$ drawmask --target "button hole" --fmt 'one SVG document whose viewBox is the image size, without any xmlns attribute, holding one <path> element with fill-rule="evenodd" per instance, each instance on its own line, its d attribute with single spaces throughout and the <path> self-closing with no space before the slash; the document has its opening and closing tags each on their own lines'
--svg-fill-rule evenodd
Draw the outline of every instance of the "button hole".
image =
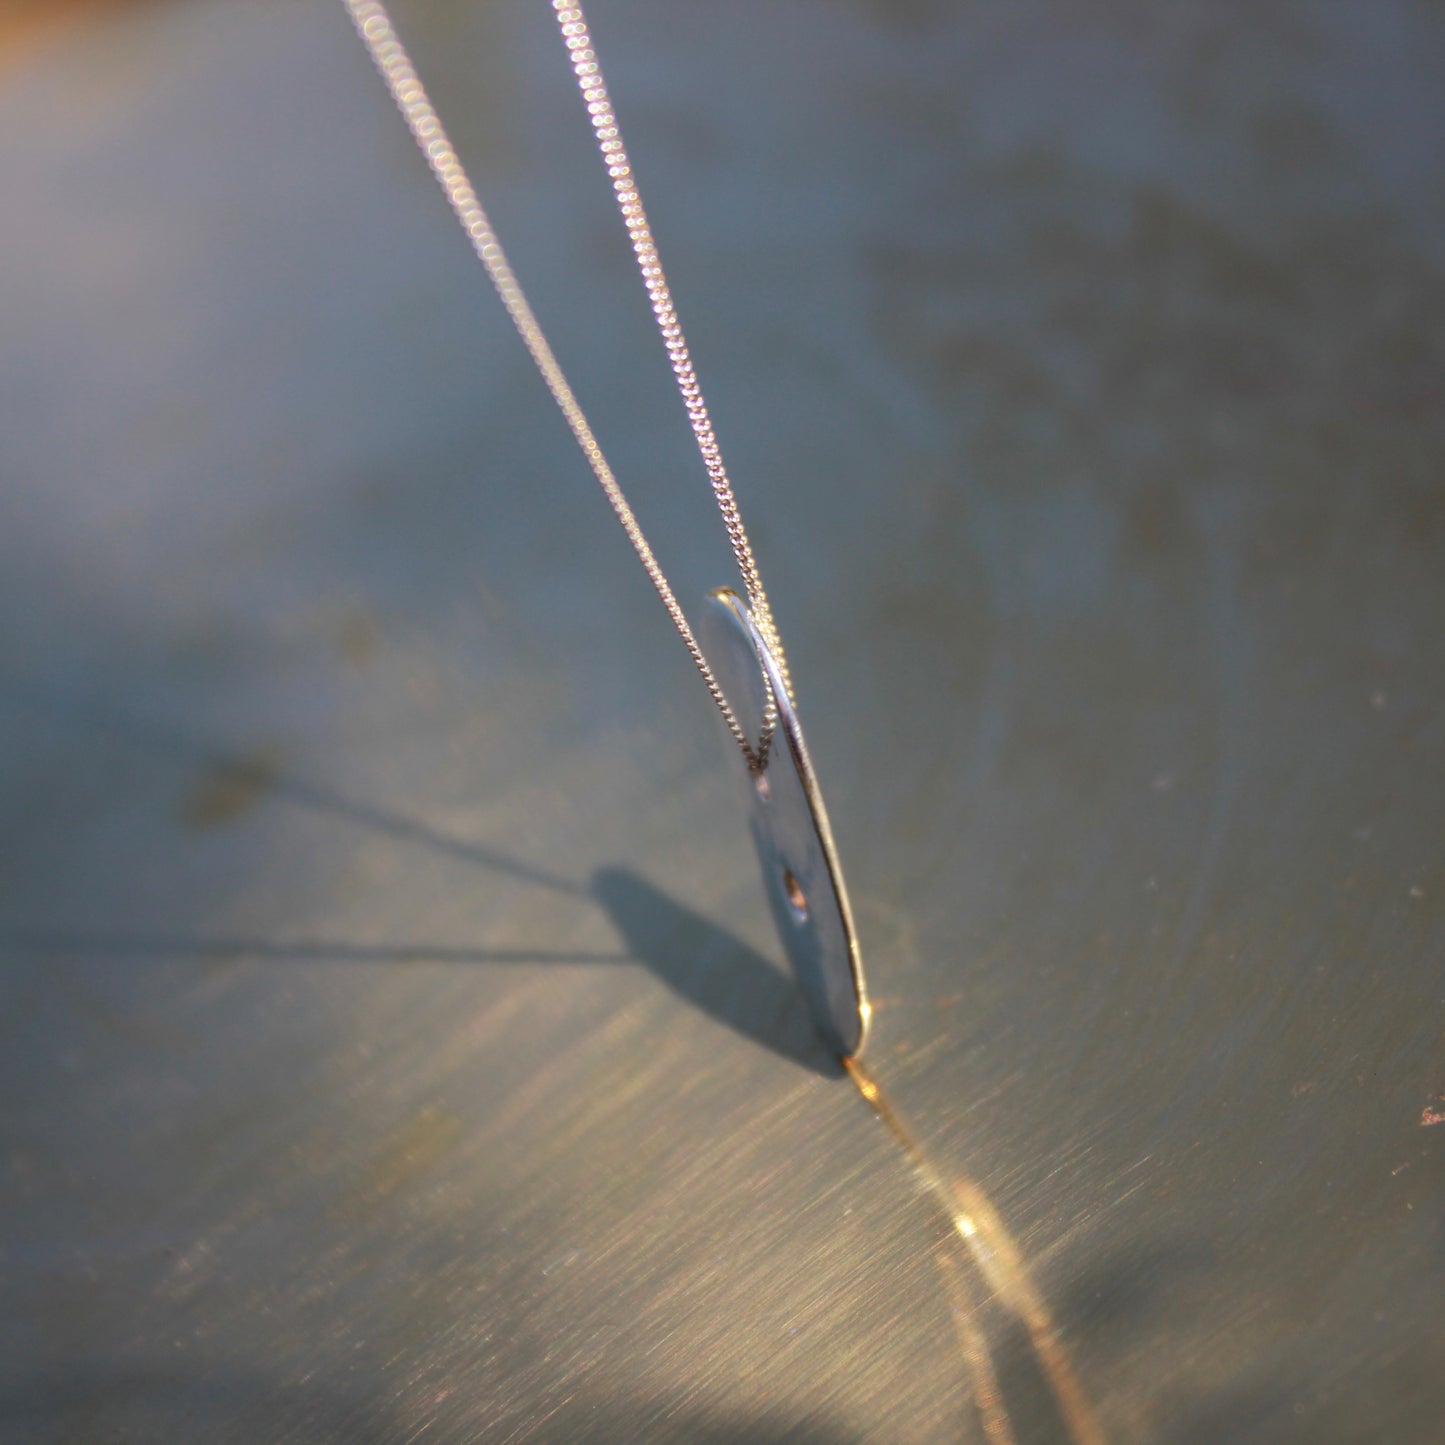
<svg viewBox="0 0 1445 1445">
<path fill-rule="evenodd" d="M 806 895 L 791 869 L 784 867 L 783 872 L 784 891 L 795 922 L 802 924 L 808 920 L 808 907 Z"/>
</svg>

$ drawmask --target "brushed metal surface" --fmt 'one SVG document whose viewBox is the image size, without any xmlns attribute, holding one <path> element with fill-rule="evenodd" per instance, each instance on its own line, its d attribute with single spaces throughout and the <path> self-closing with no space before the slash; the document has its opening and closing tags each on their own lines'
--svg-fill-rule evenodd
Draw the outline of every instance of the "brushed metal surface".
<svg viewBox="0 0 1445 1445">
<path fill-rule="evenodd" d="M 985 1330 L 1021 1443 L 1061 1439 L 1024 1341 L 969 1275 L 975 1308 L 959 1314 L 899 1154 L 822 1050 L 773 937 L 733 802 L 707 699 L 336 6 L 199 1 L 79 10 L 0 53 L 0 1313 L 0 1438 L 8 1442 L 889 1441 L 981 1439 L 956 1322 Z M 1442 21 L 1427 5 L 951 5 L 682 7 L 641 0 L 590 15 L 726 452 L 768 576 L 845 859 L 874 1005 L 868 1064 L 939 1168 L 977 1182 L 1022 1253 L 1109 1440 L 1167 1445 L 1434 1445 L 1445 1410 L 1445 866 L 1445 503 Z M 698 596 L 729 565 L 544 5 L 408 5 L 396 17 L 681 594 Z"/>
</svg>

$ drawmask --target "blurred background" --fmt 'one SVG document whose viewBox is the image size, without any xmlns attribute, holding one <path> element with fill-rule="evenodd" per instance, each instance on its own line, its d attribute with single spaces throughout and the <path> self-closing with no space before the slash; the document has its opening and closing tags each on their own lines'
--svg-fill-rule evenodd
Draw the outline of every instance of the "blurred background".
<svg viewBox="0 0 1445 1445">
<path fill-rule="evenodd" d="M 979 1335 L 1019 1442 L 1077 1440 L 1018 1322 L 946 1247 L 889 1137 L 821 1053 L 779 959 L 718 726 L 687 659 L 337 2 L 75 3 L 0 7 L 0 1439 L 8 1441 L 988 1441 Z M 1108 1441 L 1434 1442 L 1445 1414 L 1445 865 L 1445 270 L 1445 15 L 1425 1 L 595 2 L 591 24 L 789 652 L 857 910 L 876 1011 L 870 1064 L 946 1175 L 978 1181 L 1017 1242 Z M 732 580 L 731 560 L 543 0 L 398 0 L 393 13 L 564 365 L 685 604 Z"/>
</svg>

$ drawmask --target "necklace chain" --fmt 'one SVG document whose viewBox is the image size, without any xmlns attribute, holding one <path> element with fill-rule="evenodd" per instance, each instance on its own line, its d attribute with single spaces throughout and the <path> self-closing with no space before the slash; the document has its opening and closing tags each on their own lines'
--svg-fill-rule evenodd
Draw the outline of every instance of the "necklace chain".
<svg viewBox="0 0 1445 1445">
<path fill-rule="evenodd" d="M 356 29 L 451 206 L 677 630 L 751 770 L 765 769 L 778 713 L 770 692 L 758 743 L 750 742 L 721 688 L 553 352 L 381 0 L 344 0 Z M 570 0 L 551 0 L 554 9 L 710 483 L 740 571 L 752 613 L 776 658 L 790 695 L 792 684 L 765 592 L 640 197 L 581 6 Z"/>
</svg>

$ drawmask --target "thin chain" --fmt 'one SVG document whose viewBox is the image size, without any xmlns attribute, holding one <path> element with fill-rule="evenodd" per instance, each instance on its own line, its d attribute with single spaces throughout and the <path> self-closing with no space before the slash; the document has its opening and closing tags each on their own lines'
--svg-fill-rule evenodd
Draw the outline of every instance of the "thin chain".
<svg viewBox="0 0 1445 1445">
<path fill-rule="evenodd" d="M 581 5 L 574 0 L 552 0 L 553 8 L 587 109 L 654 313 L 744 583 L 753 615 L 779 662 L 790 696 L 793 687 L 754 556 L 745 530 L 654 241 Z"/>
<path fill-rule="evenodd" d="M 776 705 L 770 696 L 756 747 L 747 737 L 714 674 L 532 310 L 453 147 L 380 0 L 343 0 L 355 27 L 590 466 L 751 770 L 764 770 L 776 725 Z M 671 362 L 744 583 L 753 615 L 779 662 L 790 694 L 792 687 L 766 597 L 644 213 L 580 6 L 553 2 Z"/>
</svg>

